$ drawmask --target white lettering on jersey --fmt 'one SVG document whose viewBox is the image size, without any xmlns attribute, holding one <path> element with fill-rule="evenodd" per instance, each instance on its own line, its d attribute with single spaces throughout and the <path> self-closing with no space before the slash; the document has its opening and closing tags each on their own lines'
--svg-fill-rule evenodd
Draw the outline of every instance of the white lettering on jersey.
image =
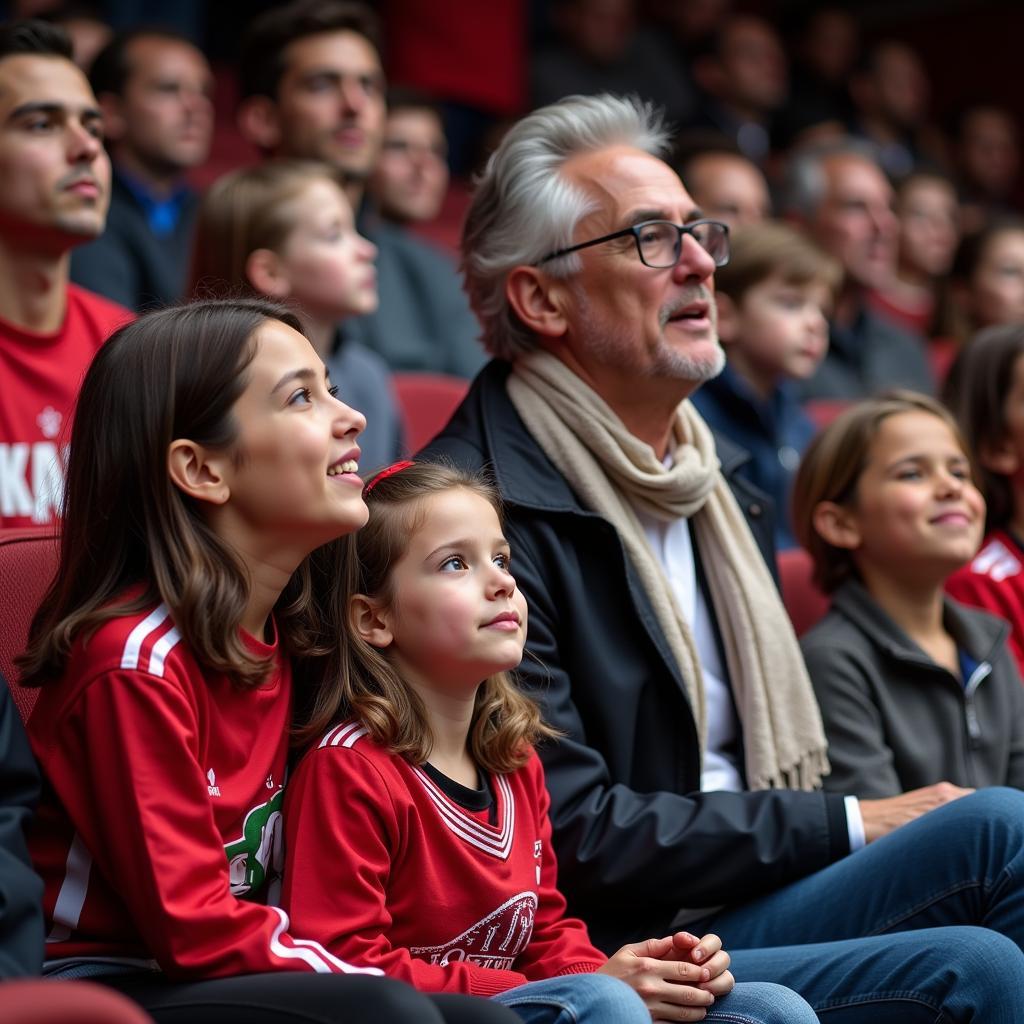
<svg viewBox="0 0 1024 1024">
<path fill-rule="evenodd" d="M 0 443 L 0 517 L 31 517 L 35 523 L 49 523 L 59 512 L 63 491 L 68 447 L 59 448 L 51 441 L 30 443 Z"/>
<path fill-rule="evenodd" d="M 411 946 L 410 951 L 413 956 L 443 967 L 450 963 L 466 961 L 496 970 L 512 970 L 516 958 L 525 950 L 531 938 L 538 901 L 535 892 L 522 892 L 511 898 L 488 915 L 451 940 L 435 946 Z M 492 952 L 493 941 L 500 936 L 496 952 Z"/>
<path fill-rule="evenodd" d="M 63 415 L 48 404 L 39 414 L 36 419 L 36 423 L 45 438 L 50 439 L 56 438 L 59 433 L 63 419 Z"/>
<path fill-rule="evenodd" d="M 213 769 L 210 769 L 207 774 L 208 783 L 208 791 L 209 795 L 218 797 L 222 796 L 220 788 L 216 784 L 216 777 Z"/>
<path fill-rule="evenodd" d="M 971 570 L 980 575 L 987 575 L 997 583 L 1020 573 L 1022 567 L 1020 562 L 1011 550 L 999 540 L 994 540 L 980 551 L 971 564 Z"/>
</svg>

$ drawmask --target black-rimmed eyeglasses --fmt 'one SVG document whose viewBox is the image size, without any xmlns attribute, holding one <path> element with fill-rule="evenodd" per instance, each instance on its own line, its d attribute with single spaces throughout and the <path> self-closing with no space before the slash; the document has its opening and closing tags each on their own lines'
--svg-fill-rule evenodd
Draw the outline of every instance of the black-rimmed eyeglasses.
<svg viewBox="0 0 1024 1024">
<path fill-rule="evenodd" d="M 726 224 L 712 220 L 698 220 L 685 225 L 679 225 L 665 220 L 651 220 L 579 244 L 550 253 L 537 262 L 536 267 L 555 258 L 592 246 L 630 235 L 634 238 L 639 257 L 644 264 L 654 269 L 663 269 L 675 266 L 679 261 L 684 235 L 690 235 L 713 259 L 716 267 L 724 266 L 729 260 L 729 230 Z"/>
</svg>

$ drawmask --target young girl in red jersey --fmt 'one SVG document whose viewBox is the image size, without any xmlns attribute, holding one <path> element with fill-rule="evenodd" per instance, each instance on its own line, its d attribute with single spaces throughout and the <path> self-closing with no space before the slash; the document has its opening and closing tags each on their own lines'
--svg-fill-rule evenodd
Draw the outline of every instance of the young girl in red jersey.
<svg viewBox="0 0 1024 1024">
<path fill-rule="evenodd" d="M 569 917 L 558 889 L 543 771 L 531 744 L 552 737 L 534 704 L 504 675 L 521 661 L 528 617 L 525 602 L 515 583 L 493 489 L 473 476 L 445 466 L 404 462 L 382 471 L 365 488 L 371 519 L 355 540 L 357 559 L 346 580 L 350 632 L 335 683 L 322 689 L 306 733 L 314 742 L 296 770 L 285 805 L 286 863 L 283 902 L 298 928 L 322 941 L 333 954 L 375 966 L 426 991 L 484 994 L 511 1007 L 529 1022 L 695 1020 L 814 1022 L 814 1013 L 796 994 L 772 985 L 734 986 L 718 937 L 696 938 L 684 933 L 624 946 L 609 959 L 591 944 L 583 922 Z"/>
<path fill-rule="evenodd" d="M 1024 671 L 1024 327 L 1017 325 L 991 327 L 979 333 L 963 350 L 951 370 L 944 398 L 957 418 L 978 468 L 987 507 L 986 535 L 976 556 L 948 580 L 947 589 L 958 600 L 987 610 L 1007 620 L 1011 626 L 1011 646 L 1022 675 Z"/>
<path fill-rule="evenodd" d="M 42 688 L 27 728 L 46 783 L 29 838 L 35 866 L 44 879 L 48 974 L 96 977 L 128 993 L 158 1020 L 236 1022 L 438 1021 L 439 1010 L 410 989 L 379 978 L 373 965 L 349 964 L 291 930 L 287 915 L 267 902 L 281 863 L 280 820 L 292 708 L 291 656 L 303 652 L 312 671 L 342 631 L 320 586 L 334 577 L 338 537 L 362 526 L 367 514 L 357 473 L 363 416 L 335 399 L 322 363 L 288 311 L 262 301 L 204 302 L 153 313 L 113 334 L 85 376 L 73 429 L 59 569 L 32 625 L 29 647 L 20 662 L 23 683 Z M 460 1019 L 476 1021 L 492 1007 L 475 1002 Z"/>
</svg>

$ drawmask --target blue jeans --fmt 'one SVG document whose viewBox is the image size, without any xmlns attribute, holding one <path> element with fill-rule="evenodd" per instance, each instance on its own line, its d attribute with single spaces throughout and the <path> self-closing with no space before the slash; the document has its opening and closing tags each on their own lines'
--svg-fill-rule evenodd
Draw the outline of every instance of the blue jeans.
<svg viewBox="0 0 1024 1024">
<path fill-rule="evenodd" d="M 824 1024 L 944 1024 L 966 1022 L 1017 1024 L 1024 1016 L 1024 792 L 994 787 L 972 794 L 927 814 L 843 860 L 768 895 L 688 925 L 689 931 L 717 931 L 731 956 L 736 978 L 777 982 L 802 994 Z"/>
<path fill-rule="evenodd" d="M 651 1016 L 640 997 L 622 981 L 600 974 L 574 974 L 526 984 L 506 991 L 492 998 L 510 1008 L 528 1024 L 650 1024 Z M 737 986 L 729 995 L 719 998 L 709 1010 L 706 1019 L 724 1024 L 816 1024 L 817 1019 L 808 1004 L 793 992 L 778 985 L 752 983 Z"/>
</svg>

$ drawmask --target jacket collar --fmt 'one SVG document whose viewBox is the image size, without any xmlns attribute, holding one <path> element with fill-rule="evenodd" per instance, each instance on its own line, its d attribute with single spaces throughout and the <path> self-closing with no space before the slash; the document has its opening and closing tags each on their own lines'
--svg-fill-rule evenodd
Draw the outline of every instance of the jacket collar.
<svg viewBox="0 0 1024 1024">
<path fill-rule="evenodd" d="M 546 511 L 594 515 L 582 506 L 562 475 L 546 456 L 527 429 L 507 394 L 506 382 L 511 371 L 511 363 L 493 358 L 478 375 L 472 387 L 472 401 L 479 403 L 485 450 L 493 453 L 492 471 L 503 499 L 515 504 Z M 752 458 L 748 452 L 716 432 L 714 436 L 722 474 L 727 478 Z"/>
<path fill-rule="evenodd" d="M 859 580 L 847 580 L 832 596 L 832 606 L 852 622 L 873 642 L 893 657 L 901 660 L 934 666 L 934 662 L 915 644 L 876 602 Z M 1008 625 L 995 617 L 975 609 L 967 608 L 946 596 L 944 600 L 943 619 L 946 628 L 958 646 L 977 662 L 992 662 L 1009 633 Z"/>
</svg>

